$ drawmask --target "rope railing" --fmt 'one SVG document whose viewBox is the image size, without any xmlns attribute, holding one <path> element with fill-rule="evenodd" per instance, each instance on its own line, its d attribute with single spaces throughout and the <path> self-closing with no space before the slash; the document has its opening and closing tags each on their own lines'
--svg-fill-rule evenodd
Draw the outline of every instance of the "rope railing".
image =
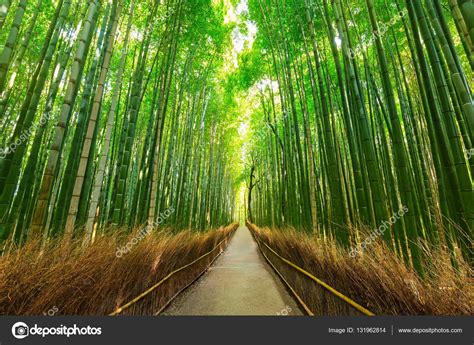
<svg viewBox="0 0 474 345">
<path fill-rule="evenodd" d="M 277 270 L 275 266 L 268 258 L 264 253 L 261 247 L 261 243 L 271 252 L 282 261 L 291 267 L 303 274 L 334 295 L 350 305 L 365 315 L 370 316 L 374 316 L 375 314 L 342 293 L 338 291 L 323 281 L 304 269 L 295 264 L 289 260 L 285 258 L 278 253 L 266 243 L 259 240 L 254 233 L 254 237 L 257 243 L 260 250 L 266 259 L 289 288 L 306 311 L 310 315 L 315 315 L 306 305 L 301 298 L 283 277 L 283 275 Z"/>
<path fill-rule="evenodd" d="M 260 251 L 269 265 L 271 266 L 280 278 L 285 284 L 292 293 L 296 299 L 300 304 L 305 311 L 309 316 L 313 316 L 315 315 L 311 310 L 306 304 L 296 291 L 289 283 L 284 277 L 282 273 L 278 271 L 276 267 L 267 256 L 260 246 L 260 242 L 254 237 L 255 239 Z"/>
<path fill-rule="evenodd" d="M 252 230 L 252 234 L 260 251 L 266 260 L 271 266 L 290 290 L 307 314 L 311 316 L 315 315 L 285 278 L 282 274 L 271 261 L 262 249 L 262 244 L 272 253 L 282 261 L 299 272 L 303 274 L 334 295 L 350 305 L 365 315 L 370 316 L 376 315 L 350 298 L 346 296 L 312 274 L 282 256 L 267 244 L 264 242 L 259 240 Z M 174 275 L 187 268 L 195 264 L 210 255 L 226 241 L 230 238 L 226 237 L 221 241 L 212 249 L 191 262 L 173 271 L 168 274 L 158 282 L 146 290 L 142 293 L 125 304 L 115 309 L 109 316 L 116 316 L 148 295 L 168 280 Z M 172 298 L 173 300 L 182 290 Z M 209 266 L 205 267 L 207 271 Z M 215 258 L 210 262 L 214 262 Z"/>
<path fill-rule="evenodd" d="M 206 253 L 202 255 L 193 261 L 173 271 L 168 274 L 158 282 L 146 290 L 142 293 L 125 304 L 115 309 L 109 316 L 115 316 L 119 314 L 142 299 L 155 290 L 164 283 L 177 273 L 195 264 L 211 254 L 223 243 L 229 239 L 228 236 L 221 241 L 212 249 Z"/>
</svg>

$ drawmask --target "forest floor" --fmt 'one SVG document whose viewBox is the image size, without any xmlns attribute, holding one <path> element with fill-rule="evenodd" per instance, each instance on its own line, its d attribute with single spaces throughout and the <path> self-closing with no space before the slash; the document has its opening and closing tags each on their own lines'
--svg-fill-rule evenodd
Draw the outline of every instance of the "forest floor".
<svg viewBox="0 0 474 345">
<path fill-rule="evenodd" d="M 258 248 L 249 231 L 246 227 L 239 227 L 226 250 L 200 279 L 174 301 L 161 315 L 303 315 L 293 298 L 287 291 L 282 283 L 260 254 Z"/>
</svg>

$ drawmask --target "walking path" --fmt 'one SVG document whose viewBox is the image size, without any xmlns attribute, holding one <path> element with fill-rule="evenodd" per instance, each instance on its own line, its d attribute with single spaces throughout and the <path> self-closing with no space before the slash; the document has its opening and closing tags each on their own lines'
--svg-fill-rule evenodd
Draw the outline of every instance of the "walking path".
<svg viewBox="0 0 474 345">
<path fill-rule="evenodd" d="M 188 289 L 176 298 L 173 302 L 161 315 L 276 315 L 280 314 L 287 315 L 303 315 L 292 296 L 288 293 L 283 284 L 264 259 L 259 252 L 257 245 L 246 227 L 239 227 L 227 248 L 204 275 Z"/>
</svg>

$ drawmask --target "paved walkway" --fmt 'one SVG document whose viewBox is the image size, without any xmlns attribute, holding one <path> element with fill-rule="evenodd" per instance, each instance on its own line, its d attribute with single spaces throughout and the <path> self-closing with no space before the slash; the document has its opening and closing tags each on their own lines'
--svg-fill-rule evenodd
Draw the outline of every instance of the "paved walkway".
<svg viewBox="0 0 474 345">
<path fill-rule="evenodd" d="M 292 296 L 288 293 L 283 284 L 259 252 L 257 245 L 246 227 L 239 227 L 227 248 L 204 275 L 188 289 L 176 298 L 173 302 L 161 315 L 276 315 L 280 314 L 297 315 L 303 315 Z"/>
</svg>

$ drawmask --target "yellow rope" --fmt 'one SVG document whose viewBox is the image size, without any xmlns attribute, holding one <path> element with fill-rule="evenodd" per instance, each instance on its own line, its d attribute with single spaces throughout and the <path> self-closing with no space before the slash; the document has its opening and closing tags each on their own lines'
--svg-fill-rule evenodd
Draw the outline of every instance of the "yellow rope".
<svg viewBox="0 0 474 345">
<path fill-rule="evenodd" d="M 336 290 L 310 273 L 283 257 L 265 243 L 263 243 L 270 251 L 284 262 L 294 268 L 325 288 L 327 290 L 343 300 L 364 314 L 372 317 L 374 314 L 351 299 Z M 157 283 L 138 296 L 133 299 L 124 305 L 118 308 L 108 316 L 115 316 L 117 315 L 137 302 L 153 291 L 175 274 L 194 264 L 208 256 L 218 248 L 228 238 L 225 238 L 220 242 L 211 250 L 188 264 L 170 273 Z M 265 254 L 261 251 L 265 258 L 283 280 L 309 315 L 315 315 L 306 305 L 301 298 L 285 279 L 282 274 L 278 271 Z M 260 241 L 255 237 L 260 249 Z"/>
<path fill-rule="evenodd" d="M 211 250 L 201 256 L 190 263 L 178 269 L 173 271 L 170 273 L 157 283 L 138 296 L 133 299 L 124 305 L 118 308 L 113 312 L 108 315 L 110 316 L 116 316 L 124 310 L 128 308 L 135 303 L 143 298 L 161 285 L 166 281 L 173 275 L 194 264 L 206 257 L 216 250 L 223 242 L 227 240 L 227 237 L 220 242 Z"/>
<path fill-rule="evenodd" d="M 197 276 L 188 284 L 180 290 L 163 305 L 154 315 L 156 316 L 161 314 L 178 296 L 192 285 L 204 275 L 209 269 L 215 261 L 219 258 L 222 253 L 222 251 L 217 254 L 202 272 Z"/>
<path fill-rule="evenodd" d="M 260 251 L 266 260 L 272 267 L 279 276 L 287 286 L 301 305 L 309 316 L 313 316 L 315 315 L 304 302 L 303 300 L 297 293 L 284 277 L 278 270 L 260 247 L 260 243 L 257 239 L 256 241 L 258 246 L 260 250 Z"/>
<path fill-rule="evenodd" d="M 348 297 L 344 295 L 327 284 L 310 273 L 288 260 L 280 255 L 274 250 L 269 246 L 266 243 L 262 242 L 269 250 L 284 262 L 294 268 L 308 277 L 323 287 L 330 292 L 338 297 L 358 310 L 364 314 L 368 316 L 374 316 L 375 314 L 370 311 L 357 303 Z"/>
</svg>

